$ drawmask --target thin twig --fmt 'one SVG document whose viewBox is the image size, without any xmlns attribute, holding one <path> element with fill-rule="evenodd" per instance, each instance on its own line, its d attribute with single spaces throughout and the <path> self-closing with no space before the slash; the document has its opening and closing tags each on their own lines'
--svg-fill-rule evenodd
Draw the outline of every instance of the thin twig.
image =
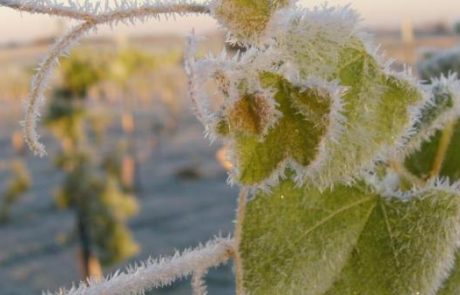
<svg viewBox="0 0 460 295">
<path fill-rule="evenodd" d="M 450 121 L 443 130 L 441 138 L 433 165 L 432 169 L 430 172 L 430 178 L 438 177 L 442 169 L 449 146 L 453 136 L 454 130 L 455 121 Z"/>
<path fill-rule="evenodd" d="M 132 295 L 145 294 L 145 292 L 154 288 L 170 285 L 174 281 L 194 273 L 197 269 L 206 270 L 224 263 L 230 258 L 234 250 L 234 240 L 229 238 L 219 238 L 193 250 L 186 250 L 181 254 L 177 253 L 173 256 L 169 258 L 163 258 L 156 260 L 149 260 L 135 267 L 120 273 L 118 272 L 107 278 L 98 280 L 91 280 L 69 290 L 62 290 L 53 294 L 60 295 L 99 295 L 103 294 L 118 295 Z M 54 293 L 47 293 L 50 295 Z"/>
<path fill-rule="evenodd" d="M 36 14 L 42 14 L 58 16 L 81 20 L 89 20 L 93 19 L 97 16 L 90 12 L 76 10 L 75 7 L 62 5 L 54 5 L 51 3 L 44 1 L 32 1 L 4 0 L 0 0 L 0 6 L 11 8 L 15 10 L 20 11 Z"/>
<path fill-rule="evenodd" d="M 195 270 L 192 276 L 192 294 L 195 295 L 205 295 L 207 294 L 207 290 L 206 283 L 204 277 L 205 277 L 207 273 L 207 269 L 201 269 L 199 270 Z"/>
</svg>

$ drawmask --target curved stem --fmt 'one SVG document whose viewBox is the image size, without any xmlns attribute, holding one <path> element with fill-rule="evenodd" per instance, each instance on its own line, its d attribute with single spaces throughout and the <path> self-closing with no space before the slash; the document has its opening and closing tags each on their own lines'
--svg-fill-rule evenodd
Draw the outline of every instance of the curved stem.
<svg viewBox="0 0 460 295">
<path fill-rule="evenodd" d="M 162 4 L 145 6 L 128 9 L 118 10 L 102 14 L 84 22 L 73 29 L 67 34 L 56 42 L 42 63 L 38 71 L 32 80 L 31 92 L 26 103 L 26 113 L 24 123 L 25 139 L 31 150 L 36 154 L 42 156 L 46 155 L 45 148 L 38 140 L 38 135 L 36 131 L 36 119 L 39 115 L 39 110 L 40 106 L 44 100 L 43 95 L 49 77 L 53 69 L 57 66 L 59 58 L 62 54 L 70 50 L 81 38 L 84 34 L 97 27 L 98 25 L 120 21 L 130 20 L 132 21 L 149 17 L 157 17 L 162 14 L 174 14 L 185 15 L 191 13 L 208 13 L 209 9 L 206 5 L 190 3 L 174 3 L 172 4 Z"/>
<path fill-rule="evenodd" d="M 48 55 L 40 65 L 39 69 L 32 79 L 31 86 L 31 90 L 28 98 L 26 102 L 26 111 L 23 125 L 25 136 L 25 140 L 31 150 L 36 154 L 42 156 L 46 155 L 45 148 L 38 140 L 38 135 L 36 131 L 36 119 L 39 115 L 39 109 L 44 101 L 43 95 L 52 70 L 57 66 L 59 57 L 66 52 L 80 39 L 82 35 L 90 30 L 93 26 L 93 22 L 88 21 L 81 24 L 76 27 L 54 44 Z"/>
<path fill-rule="evenodd" d="M 248 193 L 248 188 L 242 188 L 239 196 L 237 213 L 237 217 L 234 236 L 235 240 L 235 246 L 234 261 L 236 269 L 236 295 L 245 295 L 244 288 L 243 263 L 239 249 L 242 237 L 243 224 L 244 220 L 247 203 Z"/>
</svg>

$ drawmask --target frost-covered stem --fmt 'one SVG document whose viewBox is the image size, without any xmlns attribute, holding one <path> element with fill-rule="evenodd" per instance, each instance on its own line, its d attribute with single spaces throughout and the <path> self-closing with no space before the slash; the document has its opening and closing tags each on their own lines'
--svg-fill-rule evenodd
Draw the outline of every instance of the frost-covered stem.
<svg viewBox="0 0 460 295">
<path fill-rule="evenodd" d="M 190 13 L 208 13 L 209 9 L 206 5 L 198 4 L 177 2 L 179 3 L 166 4 L 146 5 L 138 7 L 117 10 L 102 14 L 79 25 L 72 30 L 66 35 L 57 41 L 41 64 L 38 71 L 32 80 L 31 91 L 26 104 L 26 112 L 24 125 L 25 139 L 31 150 L 36 154 L 42 156 L 46 154 L 44 147 L 38 140 L 38 135 L 36 131 L 36 120 L 39 115 L 39 109 L 43 101 L 44 91 L 51 73 L 58 63 L 59 57 L 64 53 L 70 50 L 74 44 L 76 44 L 84 34 L 102 24 L 129 20 L 133 22 L 138 19 L 141 19 L 152 16 L 157 17 L 162 14 L 175 14 L 184 15 Z"/>
<path fill-rule="evenodd" d="M 39 14 L 53 15 L 63 17 L 82 20 L 90 20 L 95 18 L 95 14 L 90 12 L 80 11 L 76 9 L 76 7 L 71 6 L 57 5 L 50 2 L 40 1 L 42 3 L 36 3 L 39 1 L 31 1 L 5 0 L 0 0 L 0 6 L 8 7 L 16 10 L 30 13 Z"/>
<path fill-rule="evenodd" d="M 129 269 L 122 273 L 117 272 L 112 276 L 104 279 L 96 280 L 90 280 L 86 283 L 81 283 L 80 285 L 69 290 L 62 290 L 53 294 L 60 295 L 98 295 L 102 294 L 121 295 L 136 295 L 145 294 L 145 292 L 154 288 L 166 286 L 170 284 L 177 279 L 185 277 L 193 273 L 197 270 L 206 270 L 224 263 L 229 259 L 234 251 L 234 240 L 230 238 L 218 238 L 209 242 L 204 246 L 199 247 L 193 250 L 187 250 L 182 253 L 177 253 L 173 256 L 169 258 L 163 258 L 156 260 L 149 260 L 132 269 Z"/>
<path fill-rule="evenodd" d="M 197 87 L 201 87 L 198 85 L 196 85 L 196 74 L 194 65 L 195 63 L 196 46 L 197 46 L 195 37 L 195 33 L 193 30 L 191 34 L 187 39 L 186 47 L 185 52 L 185 70 L 188 77 L 188 82 L 189 96 L 192 102 L 193 106 L 193 111 L 198 119 L 206 126 L 206 122 L 204 116 L 198 103 L 198 92 Z"/>
<path fill-rule="evenodd" d="M 442 133 L 441 139 L 438 147 L 434 163 L 433 164 L 432 170 L 430 172 L 430 178 L 438 177 L 441 171 L 445 160 L 446 154 L 453 136 L 454 130 L 455 121 L 451 120 L 446 126 Z"/>
<path fill-rule="evenodd" d="M 59 56 L 68 51 L 73 44 L 75 44 L 82 35 L 87 32 L 93 27 L 94 23 L 90 21 L 81 24 L 76 27 L 54 44 L 47 56 L 41 64 L 39 69 L 33 78 L 31 84 L 31 90 L 28 98 L 26 102 L 26 110 L 24 124 L 25 141 L 33 152 L 41 156 L 47 155 L 46 154 L 44 147 L 38 140 L 38 135 L 36 131 L 37 118 L 39 115 L 39 109 L 45 100 L 43 98 L 45 89 L 51 73 L 53 69 L 58 63 Z"/>
<path fill-rule="evenodd" d="M 243 280 L 243 264 L 239 248 L 242 237 L 243 225 L 248 198 L 248 189 L 243 187 L 239 195 L 238 203 L 237 216 L 234 235 L 235 239 L 235 247 L 234 260 L 236 271 L 236 295 L 245 295 Z"/>
<path fill-rule="evenodd" d="M 390 159 L 389 162 L 390 167 L 397 173 L 404 178 L 408 180 L 417 187 L 421 188 L 425 186 L 425 182 L 421 179 L 407 170 L 407 168 L 398 160 L 394 159 Z"/>
<path fill-rule="evenodd" d="M 207 290 L 206 283 L 204 277 L 205 277 L 207 273 L 207 269 L 203 269 L 201 270 L 197 270 L 193 273 L 192 278 L 192 289 L 193 295 L 207 295 Z"/>
</svg>

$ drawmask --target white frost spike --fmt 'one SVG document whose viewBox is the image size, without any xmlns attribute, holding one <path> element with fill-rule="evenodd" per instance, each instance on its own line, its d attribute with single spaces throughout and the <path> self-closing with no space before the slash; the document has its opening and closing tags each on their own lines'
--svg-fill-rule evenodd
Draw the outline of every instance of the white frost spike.
<svg viewBox="0 0 460 295">
<path fill-rule="evenodd" d="M 52 71 L 57 65 L 60 56 L 70 50 L 81 38 L 86 33 L 102 24 L 108 24 L 112 25 L 124 20 L 145 20 L 149 17 L 158 17 L 162 14 L 166 15 L 171 14 L 185 15 L 189 13 L 208 13 L 208 8 L 204 5 L 191 2 L 177 1 L 172 1 L 167 4 L 148 1 L 143 5 L 139 7 L 135 4 L 122 10 L 118 9 L 114 9 L 108 12 L 92 17 L 78 25 L 67 34 L 56 42 L 40 66 L 39 70 L 33 78 L 31 88 L 30 94 L 26 102 L 26 110 L 25 119 L 23 123 L 25 134 L 25 140 L 34 153 L 43 156 L 46 154 L 44 146 L 38 140 L 38 135 L 36 131 L 37 120 L 39 116 L 39 110 L 44 100 L 44 92 L 50 75 Z"/>
<path fill-rule="evenodd" d="M 199 269 L 201 270 L 197 270 L 193 273 L 192 280 L 192 287 L 193 295 L 208 295 L 207 290 L 206 283 L 204 279 L 204 278 L 207 273 L 207 269 L 203 270 Z"/>
<path fill-rule="evenodd" d="M 193 30 L 190 36 L 187 37 L 187 40 L 185 52 L 185 70 L 188 77 L 189 88 L 189 95 L 193 105 L 193 110 L 196 116 L 202 124 L 207 125 L 209 119 L 207 118 L 209 115 L 208 104 L 208 100 L 205 93 L 203 91 L 203 84 L 208 77 L 209 73 L 203 73 L 200 69 L 199 65 L 196 64 L 195 58 L 197 47 L 197 43 L 196 36 L 194 30 Z"/>
<path fill-rule="evenodd" d="M 103 294 L 118 295 L 141 295 L 154 288 L 170 285 L 173 281 L 187 276 L 199 270 L 203 271 L 222 264 L 226 262 L 230 257 L 234 255 L 234 240 L 229 238 L 218 238 L 209 242 L 204 246 L 199 247 L 193 250 L 186 250 L 181 253 L 177 253 L 173 256 L 168 258 L 162 258 L 155 260 L 151 259 L 135 267 L 122 272 L 117 272 L 110 277 L 99 280 L 90 280 L 86 283 L 80 283 L 80 285 L 69 290 L 61 290 L 56 293 L 44 293 L 48 295 L 99 295 Z"/>
<path fill-rule="evenodd" d="M 363 178 L 370 187 L 378 194 L 389 199 L 398 199 L 404 201 L 409 201 L 415 199 L 428 193 L 430 193 L 432 197 L 436 197 L 436 192 L 442 192 L 454 195 L 458 195 L 460 191 L 460 181 L 452 183 L 448 178 L 435 178 L 431 179 L 422 187 L 417 187 L 413 186 L 409 191 L 401 191 L 399 184 L 400 179 L 397 173 L 390 171 L 383 179 L 379 179 L 375 174 L 363 174 Z"/>
</svg>

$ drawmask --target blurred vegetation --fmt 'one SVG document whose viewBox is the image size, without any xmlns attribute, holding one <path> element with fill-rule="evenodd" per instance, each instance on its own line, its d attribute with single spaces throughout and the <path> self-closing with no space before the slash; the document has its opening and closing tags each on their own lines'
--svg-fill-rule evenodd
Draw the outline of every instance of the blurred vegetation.
<svg viewBox="0 0 460 295">
<path fill-rule="evenodd" d="M 156 61 L 154 57 L 141 51 L 132 49 L 123 49 L 113 54 L 97 54 L 87 51 L 74 51 L 69 58 L 63 60 L 61 68 L 61 84 L 54 92 L 44 123 L 61 143 L 61 148 L 55 159 L 55 166 L 65 173 L 65 178 L 56 198 L 59 207 L 74 210 L 76 214 L 78 233 L 84 269 L 83 277 L 95 276 L 90 267 L 94 256 L 105 265 L 121 262 L 137 253 L 139 248 L 126 224 L 129 219 L 137 213 L 138 207 L 135 196 L 129 193 L 122 180 L 120 148 L 116 148 L 105 157 L 100 157 L 97 153 L 101 138 L 109 124 L 108 118 L 94 114 L 88 104 L 88 92 L 101 81 L 112 81 L 123 89 L 132 75 L 145 70 L 151 70 L 156 67 Z"/>
<path fill-rule="evenodd" d="M 31 179 L 28 171 L 22 160 L 16 159 L 10 163 L 10 171 L 11 177 L 9 181 L 5 190 L 2 195 L 2 202 L 0 206 L 0 223 L 6 223 L 10 218 L 10 214 L 11 208 L 17 201 L 21 199 L 26 192 L 30 189 Z"/>
</svg>

